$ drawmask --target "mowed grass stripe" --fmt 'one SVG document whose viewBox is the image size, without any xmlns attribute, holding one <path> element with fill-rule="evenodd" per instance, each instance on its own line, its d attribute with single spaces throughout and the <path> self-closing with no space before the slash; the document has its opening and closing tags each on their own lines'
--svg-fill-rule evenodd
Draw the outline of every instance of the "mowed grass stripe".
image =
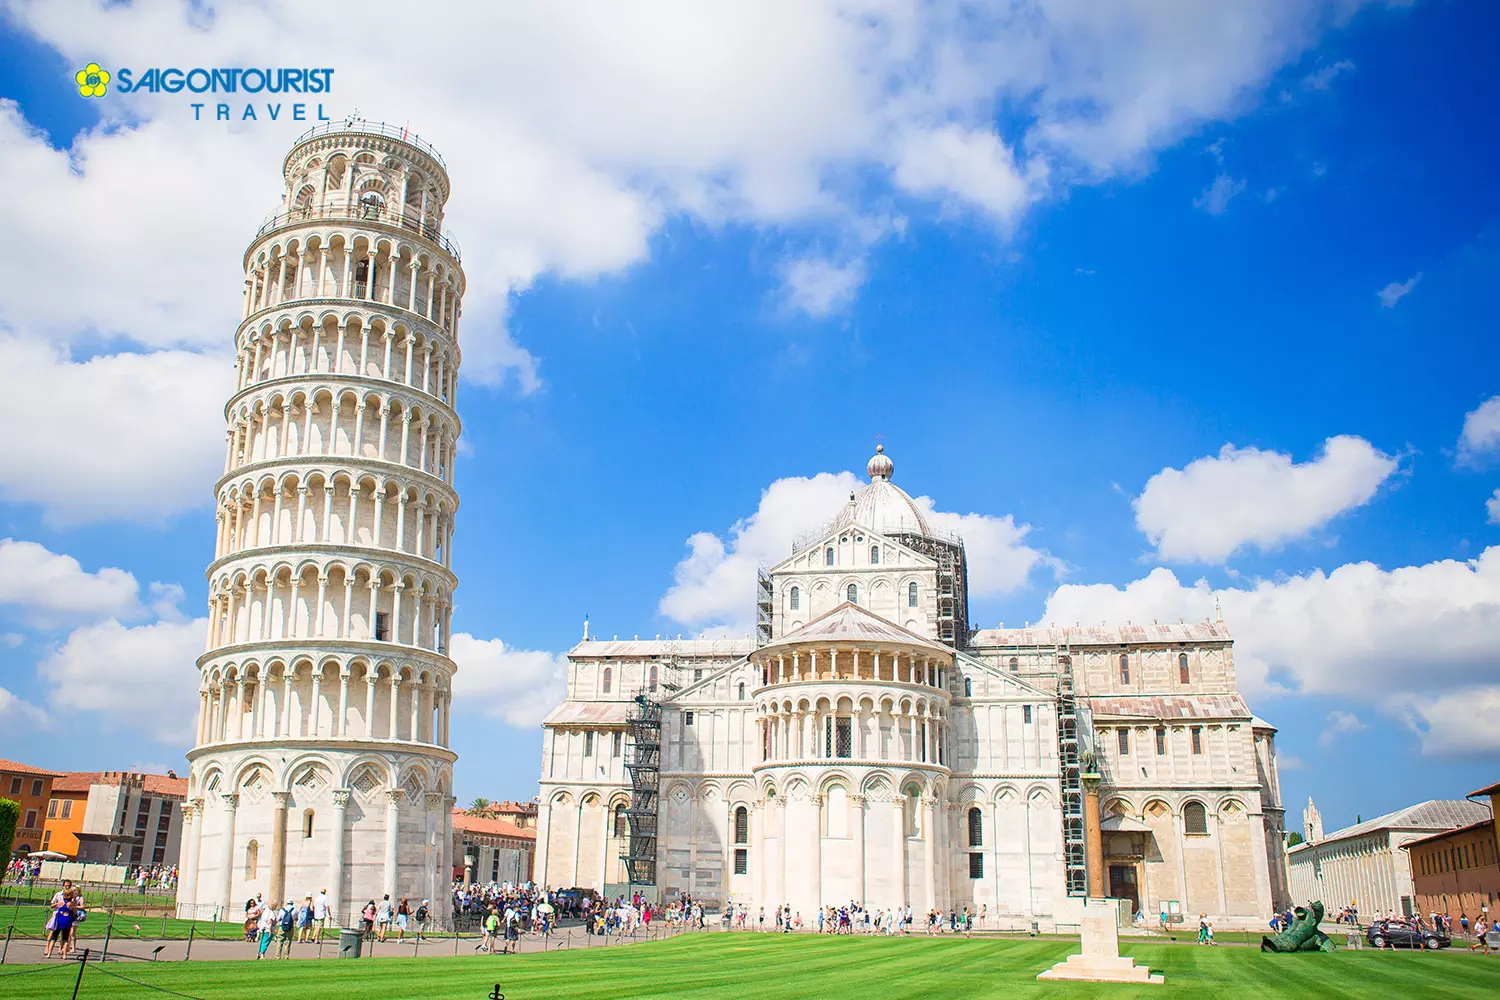
<svg viewBox="0 0 1500 1000">
<path fill-rule="evenodd" d="M 1500 960 L 1461 953 L 1381 953 L 1370 951 L 1282 956 L 1264 955 L 1251 948 L 1203 948 L 1187 945 L 1134 944 L 1122 949 L 1167 976 L 1168 987 L 1040 982 L 1034 976 L 1078 947 L 1067 941 L 840 937 L 708 932 L 655 943 L 523 955 L 272 962 L 123 963 L 114 968 L 128 976 L 211 1000 L 242 1000 L 247 996 L 371 996 L 389 1000 L 482 1000 L 498 981 L 508 1000 L 554 998 L 756 1000 L 763 998 L 827 998 L 853 1000 L 896 994 L 903 998 L 995 998 L 1152 997 L 1231 998 L 1398 998 L 1500 996 Z M 50 972 L 0 979 L 0 994 L 8 1000 L 53 997 L 77 967 L 69 965 Z M 142 990 L 88 969 L 81 998 L 139 998 Z"/>
</svg>

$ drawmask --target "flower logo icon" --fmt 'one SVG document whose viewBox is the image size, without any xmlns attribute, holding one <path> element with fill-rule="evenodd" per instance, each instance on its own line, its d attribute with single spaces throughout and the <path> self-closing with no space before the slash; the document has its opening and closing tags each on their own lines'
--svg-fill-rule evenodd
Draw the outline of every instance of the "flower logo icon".
<svg viewBox="0 0 1500 1000">
<path fill-rule="evenodd" d="M 108 84 L 111 78 L 110 73 L 102 68 L 96 63 L 90 63 L 74 75 L 81 96 L 97 98 L 103 97 L 106 93 Z"/>
</svg>

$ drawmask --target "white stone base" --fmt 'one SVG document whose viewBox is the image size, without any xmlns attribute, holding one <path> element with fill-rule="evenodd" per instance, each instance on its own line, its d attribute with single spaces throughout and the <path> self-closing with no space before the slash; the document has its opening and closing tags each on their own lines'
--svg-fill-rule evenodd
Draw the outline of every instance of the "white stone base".
<svg viewBox="0 0 1500 1000">
<path fill-rule="evenodd" d="M 1149 968 L 1135 965 L 1133 959 L 1126 957 L 1093 956 L 1078 954 L 1038 974 L 1037 979 L 1076 980 L 1107 982 L 1164 984 L 1164 975 L 1150 973 Z"/>
</svg>

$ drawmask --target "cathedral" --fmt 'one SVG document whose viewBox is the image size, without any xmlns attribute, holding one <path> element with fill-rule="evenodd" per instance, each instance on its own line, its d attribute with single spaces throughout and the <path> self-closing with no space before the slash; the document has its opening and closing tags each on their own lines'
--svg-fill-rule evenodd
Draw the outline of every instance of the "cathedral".
<svg viewBox="0 0 1500 1000">
<path fill-rule="evenodd" d="M 1077 923 L 1084 897 L 1111 897 L 1153 924 L 1211 917 L 1219 928 L 1257 927 L 1288 902 L 1274 728 L 1251 713 L 1237 689 L 1230 633 L 1223 622 L 981 629 L 969 626 L 964 540 L 933 527 L 914 500 L 893 481 L 894 461 L 879 447 L 867 466 L 869 482 L 757 581 L 757 635 L 752 639 L 585 639 L 570 651 L 566 700 L 544 720 L 536 880 L 549 888 L 585 887 L 611 895 L 638 889 L 667 902 L 686 894 L 713 907 L 729 901 L 769 909 L 785 902 L 807 919 L 822 905 L 982 911 L 992 928 L 1045 930 Z"/>
</svg>

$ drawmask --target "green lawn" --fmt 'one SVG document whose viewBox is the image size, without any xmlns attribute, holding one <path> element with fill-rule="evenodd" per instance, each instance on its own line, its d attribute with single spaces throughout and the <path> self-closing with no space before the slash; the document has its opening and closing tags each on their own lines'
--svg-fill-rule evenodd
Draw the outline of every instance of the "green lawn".
<svg viewBox="0 0 1500 1000">
<path fill-rule="evenodd" d="M 1167 976 L 1167 987 L 1038 982 L 1035 975 L 1077 948 L 1061 941 L 850 938 L 707 933 L 652 944 L 517 956 L 467 956 L 455 958 L 107 965 L 112 971 L 205 1000 L 241 1000 L 248 996 L 378 997 L 387 1000 L 483 1000 L 498 983 L 507 1000 L 586 998 L 592 1000 L 695 997 L 746 1000 L 758 998 L 948 998 L 1197 997 L 1230 1000 L 1241 998 L 1362 998 L 1491 997 L 1500 995 L 1500 960 L 1461 952 L 1423 953 L 1336 952 L 1274 957 L 1251 948 L 1142 944 L 1123 949 Z M 3 967 L 0 994 L 11 1000 L 65 996 L 78 967 L 70 963 L 41 972 L 14 973 L 39 966 Z M 114 979 L 90 966 L 84 976 L 81 998 L 139 998 L 141 987 Z"/>
</svg>

